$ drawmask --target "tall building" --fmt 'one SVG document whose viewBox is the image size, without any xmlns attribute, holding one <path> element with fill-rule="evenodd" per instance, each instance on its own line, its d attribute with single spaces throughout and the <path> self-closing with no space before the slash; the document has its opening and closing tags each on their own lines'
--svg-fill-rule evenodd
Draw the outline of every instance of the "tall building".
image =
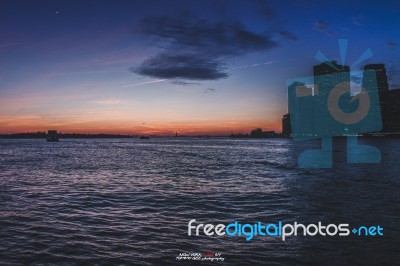
<svg viewBox="0 0 400 266">
<path fill-rule="evenodd" d="M 331 61 L 327 61 L 313 67 L 314 73 L 314 77 L 328 74 L 332 74 L 344 72 L 348 72 L 348 74 L 350 70 L 349 66 L 343 66 L 336 63 L 338 62 L 333 60 Z"/>
<path fill-rule="evenodd" d="M 389 90 L 388 81 L 384 64 L 369 64 L 364 67 L 364 71 L 375 71 L 376 77 L 376 81 L 378 89 L 380 106 L 381 115 L 382 119 L 383 127 L 381 132 L 386 133 L 400 133 L 400 90 Z M 364 77 L 363 84 L 368 82 Z"/>
<path fill-rule="evenodd" d="M 292 133 L 291 126 L 290 118 L 290 114 L 288 113 L 284 115 L 283 114 L 282 123 L 282 136 L 286 137 L 290 137 Z"/>
<path fill-rule="evenodd" d="M 349 66 L 344 66 L 340 65 L 335 61 L 327 61 L 313 67 L 314 81 L 315 86 L 314 89 L 314 94 L 321 93 L 317 88 L 332 88 L 339 84 L 343 82 L 350 82 L 350 70 Z M 329 93 L 329 91 L 325 91 L 325 93 Z"/>
<path fill-rule="evenodd" d="M 338 103 L 334 101 L 328 101 L 331 91 L 337 86 L 341 84 L 350 84 L 350 66 L 340 65 L 335 61 L 327 61 L 313 67 L 314 81 L 313 95 L 318 95 L 319 101 L 322 101 L 322 105 L 316 101 L 316 105 L 324 110 L 316 108 L 313 115 L 315 120 L 314 131 L 321 135 L 338 135 L 343 134 L 343 126 L 335 118 L 334 120 L 329 110 L 336 110 Z"/>
<path fill-rule="evenodd" d="M 295 81 L 288 86 L 289 115 L 291 115 L 284 120 L 290 123 L 290 132 L 292 137 L 310 137 L 314 135 L 315 130 L 316 126 L 315 121 L 315 101 L 312 100 L 312 89 L 306 86 L 305 82 Z"/>
</svg>

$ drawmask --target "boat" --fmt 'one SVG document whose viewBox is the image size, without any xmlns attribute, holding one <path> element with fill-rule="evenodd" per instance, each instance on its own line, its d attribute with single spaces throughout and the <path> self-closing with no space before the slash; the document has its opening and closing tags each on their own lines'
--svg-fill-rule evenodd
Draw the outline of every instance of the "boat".
<svg viewBox="0 0 400 266">
<path fill-rule="evenodd" d="M 147 136 L 140 136 L 139 139 L 149 139 L 149 137 Z"/>
<path fill-rule="evenodd" d="M 46 140 L 49 142 L 55 142 L 59 141 L 57 130 L 48 130 L 46 137 Z"/>
</svg>

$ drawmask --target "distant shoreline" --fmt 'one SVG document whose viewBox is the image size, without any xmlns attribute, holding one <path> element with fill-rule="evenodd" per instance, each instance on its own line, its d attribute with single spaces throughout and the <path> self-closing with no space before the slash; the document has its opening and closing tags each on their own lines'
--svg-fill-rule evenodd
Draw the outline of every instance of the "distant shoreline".
<svg viewBox="0 0 400 266">
<path fill-rule="evenodd" d="M 252 137 L 248 135 L 243 135 L 239 136 L 235 135 L 214 135 L 195 135 L 191 136 L 187 135 L 173 136 L 174 135 L 168 136 L 157 135 L 149 136 L 151 140 L 151 138 L 172 138 L 176 139 L 195 138 L 224 138 L 240 140 L 268 139 L 292 139 L 292 137 L 288 137 L 276 134 L 277 135 L 269 137 Z M 140 135 L 110 134 L 101 133 L 97 134 L 70 133 L 59 133 L 58 136 L 61 139 L 126 139 L 128 138 L 135 139 L 140 137 Z M 24 133 L 4 134 L 0 134 L 0 139 L 46 139 L 46 132 L 37 132 L 35 133 Z M 366 134 L 357 136 L 360 138 L 399 138 L 400 134 Z M 316 138 L 310 138 L 310 140 L 317 140 L 322 138 L 317 136 Z M 347 136 L 336 136 L 333 138 L 344 138 Z"/>
<path fill-rule="evenodd" d="M 138 136 L 134 136 L 119 134 L 102 134 L 104 133 L 96 134 L 91 134 L 71 133 L 58 133 L 58 137 L 61 138 L 67 139 L 68 138 L 134 138 Z M 0 139 L 46 139 L 46 133 L 44 132 L 38 132 L 34 133 L 26 133 L 4 134 L 0 134 Z"/>
</svg>

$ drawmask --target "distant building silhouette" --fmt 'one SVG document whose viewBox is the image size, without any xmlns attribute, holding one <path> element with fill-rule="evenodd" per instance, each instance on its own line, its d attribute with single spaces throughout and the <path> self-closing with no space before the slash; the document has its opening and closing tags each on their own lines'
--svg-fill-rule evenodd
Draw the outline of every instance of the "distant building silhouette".
<svg viewBox="0 0 400 266">
<path fill-rule="evenodd" d="M 255 138 L 259 137 L 262 137 L 262 130 L 261 128 L 258 128 L 251 130 L 250 135 L 252 137 L 257 137 Z"/>
<path fill-rule="evenodd" d="M 282 123 L 282 136 L 285 137 L 290 137 L 292 133 L 291 126 L 290 118 L 290 114 L 288 113 L 284 115 L 283 114 Z"/>
<path fill-rule="evenodd" d="M 264 131 L 260 128 L 256 128 L 256 129 L 251 130 L 250 134 L 244 134 L 238 133 L 240 134 L 233 134 L 233 133 L 229 136 L 232 138 L 274 138 L 280 136 L 274 131 Z"/>
<path fill-rule="evenodd" d="M 250 133 L 250 137 L 253 138 L 265 138 L 276 137 L 276 135 L 275 131 L 262 131 L 262 129 L 260 128 L 255 128 L 257 129 L 253 129 Z"/>
<path fill-rule="evenodd" d="M 369 70 L 375 71 L 376 75 L 376 80 L 378 89 L 380 105 L 382 121 L 383 124 L 382 133 L 399 134 L 400 132 L 400 89 L 393 90 L 389 90 L 388 81 L 386 73 L 386 69 L 384 64 L 369 64 L 364 67 L 364 72 Z M 364 78 L 362 82 L 364 86 L 368 81 Z"/>
<path fill-rule="evenodd" d="M 57 130 L 48 130 L 48 132 L 46 136 L 46 138 L 48 142 L 52 142 L 59 141 Z"/>
</svg>

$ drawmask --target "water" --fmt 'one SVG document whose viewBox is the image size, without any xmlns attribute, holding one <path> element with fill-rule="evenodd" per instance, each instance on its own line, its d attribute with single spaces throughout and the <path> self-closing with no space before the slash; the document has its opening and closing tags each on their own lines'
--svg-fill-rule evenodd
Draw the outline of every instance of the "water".
<svg viewBox="0 0 400 266">
<path fill-rule="evenodd" d="M 159 265 L 186 265 L 192 263 L 176 261 L 176 257 L 182 252 L 220 252 L 226 261 L 209 265 L 384 265 L 394 265 L 400 261 L 400 179 L 399 175 L 400 141 L 393 139 L 365 139 L 382 150 L 382 164 L 349 165 L 344 162 L 344 141 L 335 141 L 335 167 L 325 170 L 299 169 L 296 163 L 299 152 L 311 147 L 317 147 L 319 142 L 296 142 L 285 139 L 245 140 L 178 138 L 155 138 L 149 140 L 127 139 L 63 140 L 58 143 L 48 143 L 43 140 L 0 140 L 0 265 L 36 264 Z M 284 242 L 278 237 L 256 237 L 247 242 L 244 237 L 187 236 L 187 225 L 191 218 L 203 223 L 229 223 L 237 220 L 243 223 L 267 222 L 304 223 L 347 223 L 355 225 L 381 225 L 384 229 L 384 237 L 358 237 L 351 235 L 347 237 L 290 237 Z"/>
</svg>

